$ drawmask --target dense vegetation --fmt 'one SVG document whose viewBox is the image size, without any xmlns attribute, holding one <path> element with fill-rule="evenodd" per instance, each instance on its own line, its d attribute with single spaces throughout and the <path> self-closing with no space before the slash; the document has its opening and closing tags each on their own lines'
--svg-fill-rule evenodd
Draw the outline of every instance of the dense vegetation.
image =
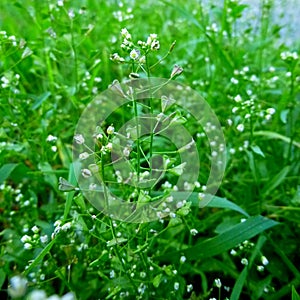
<svg viewBox="0 0 300 300">
<path fill-rule="evenodd" d="M 300 90 L 299 41 L 291 36 L 279 17 L 274 18 L 274 3 L 270 0 L 260 1 L 259 6 L 252 7 L 237 0 L 211 1 L 129 1 L 62 1 L 2 0 L 0 4 L 0 221 L 0 297 L 4 299 L 233 299 L 300 299 L 299 241 L 300 229 L 300 118 Z"/>
</svg>

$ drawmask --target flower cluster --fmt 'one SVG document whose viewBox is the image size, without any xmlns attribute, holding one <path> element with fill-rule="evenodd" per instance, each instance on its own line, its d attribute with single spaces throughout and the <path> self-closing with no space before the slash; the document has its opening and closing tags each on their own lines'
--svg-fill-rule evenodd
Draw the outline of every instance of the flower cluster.
<svg viewBox="0 0 300 300">
<path fill-rule="evenodd" d="M 129 53 L 129 56 L 130 60 L 134 61 L 141 65 L 145 64 L 146 60 L 146 55 L 147 55 L 149 51 L 156 51 L 160 49 L 160 45 L 157 34 L 150 34 L 145 42 L 140 40 L 135 44 L 132 39 L 132 37 L 128 30 L 124 27 L 121 31 L 121 35 L 123 39 L 121 46 L 121 47 L 125 52 Z M 115 62 L 122 63 L 126 62 L 126 59 L 122 57 L 117 53 L 113 53 L 110 57 L 111 60 Z"/>
<path fill-rule="evenodd" d="M 21 242 L 23 243 L 24 247 L 24 249 L 29 250 L 41 244 L 46 244 L 48 241 L 48 235 L 46 234 L 40 235 L 40 228 L 35 225 L 31 228 L 32 235 L 29 235 L 29 232 L 27 232 L 28 234 L 23 235 L 21 238 Z"/>
</svg>

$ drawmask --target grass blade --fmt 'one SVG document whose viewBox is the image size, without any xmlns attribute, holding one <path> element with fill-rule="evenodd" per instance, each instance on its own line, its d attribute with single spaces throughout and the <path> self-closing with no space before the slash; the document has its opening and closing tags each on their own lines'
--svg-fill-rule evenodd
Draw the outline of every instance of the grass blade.
<svg viewBox="0 0 300 300">
<path fill-rule="evenodd" d="M 248 267 L 246 266 L 241 273 L 238 278 L 233 288 L 230 298 L 232 300 L 238 300 L 240 299 L 240 295 L 241 293 L 245 282 L 248 274 Z"/>
<path fill-rule="evenodd" d="M 232 227 L 228 230 L 214 237 L 199 243 L 192 247 L 185 249 L 181 251 L 176 251 L 172 253 L 167 253 L 160 258 L 164 259 L 168 259 L 171 257 L 173 260 L 175 257 L 179 258 L 183 254 L 190 260 L 195 260 L 202 259 L 214 256 L 222 253 L 234 247 L 240 243 L 251 238 L 272 227 L 279 224 L 279 223 L 270 219 L 266 218 L 262 216 L 255 216 L 249 218 L 244 222 L 238 224 Z"/>
<path fill-rule="evenodd" d="M 18 165 L 19 164 L 12 163 L 8 163 L 10 164 L 6 164 L 1 167 L 0 172 L 0 184 L 2 184 L 9 176 Z"/>
</svg>

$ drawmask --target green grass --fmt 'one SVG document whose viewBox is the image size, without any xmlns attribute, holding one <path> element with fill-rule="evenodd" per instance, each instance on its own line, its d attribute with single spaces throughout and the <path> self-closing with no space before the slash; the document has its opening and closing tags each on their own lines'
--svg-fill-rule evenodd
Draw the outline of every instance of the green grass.
<svg viewBox="0 0 300 300">
<path fill-rule="evenodd" d="M 274 1 L 261 1 L 258 15 L 251 22 L 249 13 L 252 8 L 237 1 L 123 1 L 14 1 L 2 0 L 0 4 L 0 251 L 0 299 L 214 299 L 298 299 L 300 290 L 299 250 L 300 190 L 299 174 L 300 164 L 300 92 L 299 41 L 287 45 L 280 35 L 282 24 L 272 18 Z M 128 93 L 126 105 L 121 105 L 101 123 L 97 123 L 108 109 L 124 100 L 123 95 L 111 92 L 122 87 L 125 92 L 128 87 L 125 83 L 132 74 L 156 85 L 143 101 Z M 224 175 L 215 195 L 209 195 L 213 188 L 207 182 L 213 162 L 212 149 L 226 164 Z M 217 116 L 225 139 L 223 147 L 209 130 L 210 110 L 199 105 L 197 94 L 201 96 Z M 133 210 L 120 220 L 110 218 L 111 200 L 109 192 L 121 198 Z M 195 157 L 185 147 L 191 140 L 184 137 L 194 138 L 201 170 L 195 173 L 184 169 L 183 158 L 196 163 Z M 98 94 L 104 102 L 85 119 L 82 127 L 76 127 L 86 107 Z M 92 202 L 88 183 L 95 178 L 104 184 L 96 191 L 104 202 Z M 129 168 L 112 163 L 111 152 L 115 155 L 128 154 Z M 125 38 L 120 33 L 125 27 L 131 35 L 134 45 L 125 50 L 120 47 Z M 144 41 L 154 32 L 161 47 L 139 46 L 138 41 Z M 169 86 L 181 85 L 182 89 L 169 93 L 178 103 L 166 102 L 169 98 L 160 98 Z M 148 205 L 164 212 L 153 215 L 150 223 L 145 209 Z M 178 178 L 184 178 L 189 196 L 181 185 L 174 189 Z M 125 63 L 116 63 L 111 59 L 113 52 L 124 58 Z M 74 134 L 84 134 L 85 141 L 79 144 L 74 141 Z M 165 210 L 171 196 L 176 204 L 171 211 Z M 147 135 L 141 136 L 144 119 L 147 123 Z M 156 116 L 163 112 L 166 120 L 160 124 Z M 76 159 L 85 152 L 90 156 L 86 161 Z M 190 173 L 198 183 L 190 189 Z M 160 129 L 165 123 L 169 127 L 165 137 Z M 164 86 L 149 77 L 164 78 Z M 98 138 L 86 138 L 91 128 Z M 187 86 L 192 87 L 194 94 L 183 89 Z M 150 176 L 162 176 L 153 183 Z M 171 76 L 175 64 L 178 74 Z M 136 49 L 137 60 L 130 58 Z M 117 204 L 113 211 L 116 215 L 120 208 Z M 217 148 L 213 148 L 211 141 L 217 141 Z M 145 54 L 145 62 L 138 61 Z M 121 167 L 119 174 L 114 167 Z M 141 94 L 138 86 L 134 91 Z"/>
</svg>

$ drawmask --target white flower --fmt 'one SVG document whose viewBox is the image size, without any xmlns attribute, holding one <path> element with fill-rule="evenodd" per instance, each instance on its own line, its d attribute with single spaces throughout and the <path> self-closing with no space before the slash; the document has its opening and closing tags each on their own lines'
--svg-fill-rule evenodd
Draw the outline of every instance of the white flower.
<svg viewBox="0 0 300 300">
<path fill-rule="evenodd" d="M 184 263 L 186 261 L 186 257 L 185 256 L 181 256 L 180 259 L 180 263 Z"/>
<path fill-rule="evenodd" d="M 232 109 L 232 113 L 236 113 L 238 111 L 238 107 L 233 107 Z M 232 123 L 231 122 L 231 124 L 232 124 Z"/>
<path fill-rule="evenodd" d="M 24 249 L 28 250 L 32 249 L 32 245 L 29 243 L 25 243 L 24 245 Z"/>
<path fill-rule="evenodd" d="M 215 279 L 215 285 L 218 287 L 216 288 L 221 288 L 222 284 L 220 279 L 218 278 Z"/>
<path fill-rule="evenodd" d="M 115 129 L 111 124 L 107 129 L 107 134 L 112 135 L 114 133 Z"/>
<path fill-rule="evenodd" d="M 86 141 L 85 140 L 82 134 L 76 134 L 74 137 L 75 142 L 78 144 L 82 144 Z"/>
<path fill-rule="evenodd" d="M 90 155 L 86 152 L 81 153 L 79 155 L 79 159 L 82 160 L 87 159 L 89 156 Z"/>
<path fill-rule="evenodd" d="M 70 292 L 66 294 L 61 297 L 61 300 L 75 300 L 76 299 L 74 294 L 71 292 Z"/>
<path fill-rule="evenodd" d="M 241 264 L 246 265 L 248 265 L 248 260 L 246 258 L 242 258 L 241 260 Z"/>
<path fill-rule="evenodd" d="M 237 251 L 233 249 L 230 251 L 231 256 L 232 255 L 233 256 L 237 255 Z"/>
<path fill-rule="evenodd" d="M 57 140 L 57 137 L 50 134 L 49 136 L 48 134 L 48 137 L 46 139 L 47 142 L 53 142 Z"/>
<path fill-rule="evenodd" d="M 48 296 L 47 300 L 61 300 L 61 298 L 57 295 L 53 295 L 49 297 Z"/>
<path fill-rule="evenodd" d="M 121 33 L 122 37 L 128 40 L 130 40 L 131 39 L 131 35 L 126 28 L 123 28 L 121 31 Z"/>
<path fill-rule="evenodd" d="M 193 290 L 193 286 L 194 285 L 191 284 L 187 285 L 187 291 L 188 293 L 192 291 Z"/>
<path fill-rule="evenodd" d="M 92 176 L 92 174 L 90 170 L 88 169 L 83 169 L 82 168 L 81 173 L 84 178 L 88 178 Z"/>
<path fill-rule="evenodd" d="M 27 286 L 27 280 L 17 275 L 17 276 L 12 277 L 10 280 L 10 285 L 8 288 L 8 294 L 13 298 L 19 298 L 23 296 L 25 294 Z"/>
<path fill-rule="evenodd" d="M 262 264 L 265 266 L 269 263 L 268 259 L 264 256 L 262 256 L 261 259 Z"/>
<path fill-rule="evenodd" d="M 24 235 L 21 239 L 22 243 L 26 243 L 31 242 L 31 237 L 27 235 Z"/>
<path fill-rule="evenodd" d="M 273 108 L 269 108 L 265 110 L 267 111 L 266 112 L 271 115 L 275 114 L 276 110 Z"/>
<path fill-rule="evenodd" d="M 66 231 L 70 229 L 71 227 L 71 222 L 67 222 L 69 223 L 66 223 L 60 228 L 64 231 Z"/>
<path fill-rule="evenodd" d="M 244 130 L 244 125 L 243 124 L 239 124 L 236 128 L 238 131 L 243 132 Z"/>
<path fill-rule="evenodd" d="M 178 290 L 179 288 L 179 284 L 180 283 L 176 282 L 174 284 L 174 290 Z"/>
<path fill-rule="evenodd" d="M 230 79 L 231 83 L 235 84 L 235 85 L 239 83 L 239 82 L 236 78 L 232 78 Z"/>
<path fill-rule="evenodd" d="M 31 228 L 32 232 L 37 234 L 39 231 L 39 229 L 36 225 Z"/>
<path fill-rule="evenodd" d="M 190 234 L 194 236 L 198 234 L 198 230 L 194 228 L 190 230 Z"/>
<path fill-rule="evenodd" d="M 130 58 L 134 60 L 138 59 L 140 55 L 140 51 L 135 49 L 133 49 L 130 53 Z"/>
<path fill-rule="evenodd" d="M 40 290 L 35 290 L 31 292 L 28 297 L 27 300 L 47 300 L 47 296 L 45 292 L 46 291 Z"/>
<path fill-rule="evenodd" d="M 257 271 L 261 272 L 264 271 L 264 266 L 258 265 L 257 267 Z"/>
<path fill-rule="evenodd" d="M 237 102 L 241 102 L 242 100 L 241 96 L 238 94 L 235 98 L 234 96 L 234 101 Z"/>
<path fill-rule="evenodd" d="M 115 277 L 115 271 L 113 270 L 111 271 L 110 272 L 110 277 L 111 279 Z"/>
<path fill-rule="evenodd" d="M 40 237 L 41 244 L 42 243 L 44 244 L 48 242 L 48 236 L 46 235 L 44 235 Z"/>
</svg>

